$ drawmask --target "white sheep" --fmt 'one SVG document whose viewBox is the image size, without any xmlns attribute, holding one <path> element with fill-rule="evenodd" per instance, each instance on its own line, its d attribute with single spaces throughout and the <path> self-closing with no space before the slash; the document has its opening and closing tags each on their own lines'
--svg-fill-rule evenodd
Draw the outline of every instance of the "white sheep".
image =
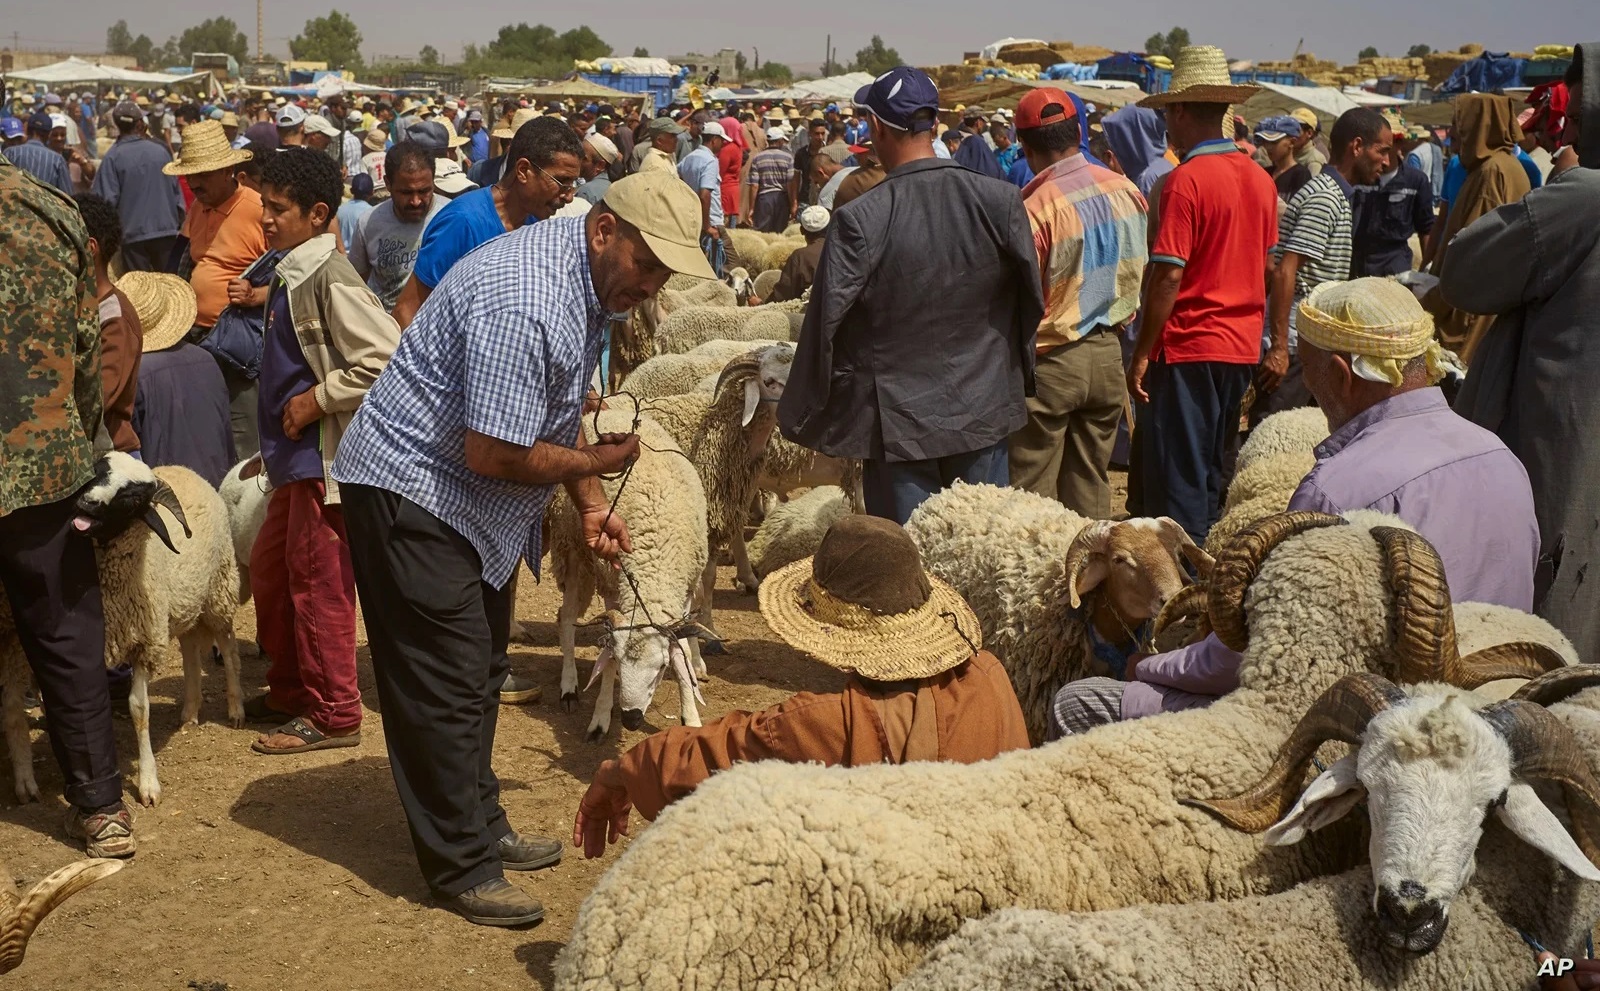
<svg viewBox="0 0 1600 991">
<path fill-rule="evenodd" d="M 239 604 L 247 603 L 251 596 L 249 568 L 253 547 L 265 520 L 272 489 L 259 454 L 244 460 L 233 466 L 221 482 L 219 492 L 226 507 L 236 562 L 239 570 L 240 585 L 238 599 Z"/>
<path fill-rule="evenodd" d="M 1524 933 L 1552 949 L 1577 955 L 1600 908 L 1596 846 L 1600 793 L 1592 769 L 1600 755 L 1600 692 L 1586 690 L 1573 704 L 1544 709 L 1535 699 L 1553 688 L 1549 701 L 1600 682 L 1592 665 L 1560 669 L 1524 687 L 1525 700 L 1496 703 L 1445 685 L 1397 687 L 1374 675 L 1347 675 L 1311 706 L 1269 777 L 1244 801 L 1214 803 L 1227 818 L 1247 817 L 1253 830 L 1269 817 L 1250 808 L 1253 802 L 1289 786 L 1296 793 L 1318 744 L 1335 739 L 1360 745 L 1313 780 L 1287 815 L 1264 834 L 1270 843 L 1294 843 L 1364 803 L 1372 831 L 1372 865 L 1314 880 L 1284 893 L 1235 901 L 1067 915 L 1011 910 L 968 923 L 897 987 L 901 991 L 1109 991 L 1177 984 L 1204 991 L 1249 987 L 1314 988 L 1342 991 L 1430 991 L 1439 987 L 1498 989 L 1525 986 L 1533 971 Z M 1562 782 L 1577 840 L 1535 792 L 1534 783 Z"/>
<path fill-rule="evenodd" d="M 649 400 L 643 407 L 647 416 L 664 426 L 693 461 L 705 491 L 710 552 L 704 576 L 702 624 L 714 630 L 710 607 L 717 551 L 727 545 L 733 553 L 739 580 L 752 588 L 755 584 L 745 546 L 743 532 L 768 444 L 776 428 L 776 406 L 785 386 L 793 357 L 793 347 L 785 343 L 765 346 L 726 364 L 714 394 L 695 392 Z"/>
<path fill-rule="evenodd" d="M 1095 642 L 1112 645 L 1125 655 L 1144 643 L 1138 632 L 1185 585 L 1185 560 L 1204 575 L 1212 562 L 1172 520 L 1089 521 L 1052 499 L 1021 490 L 960 482 L 925 501 L 910 517 L 906 527 L 921 552 L 926 568 L 959 590 L 980 618 L 985 646 L 1002 660 L 1016 690 L 1034 744 L 1044 742 L 1052 698 L 1067 682 L 1095 675 L 1123 676 L 1096 653 Z"/>
<path fill-rule="evenodd" d="M 129 491 L 148 491 L 143 504 L 161 506 L 179 526 L 175 529 L 151 509 L 151 528 L 122 529 L 101 543 L 97 552 L 105 618 L 105 654 L 108 667 L 132 664 L 132 680 L 129 707 L 139 748 L 137 791 L 142 804 L 154 807 L 162 793 L 150 738 L 148 685 L 151 677 L 169 664 L 171 641 L 179 642 L 185 681 L 182 721 L 185 728 L 197 724 L 202 700 L 201 675 L 214 645 L 224 660 L 229 724 L 236 728 L 244 724 L 238 653 L 234 633 L 239 577 L 227 510 L 219 493 L 188 468 L 167 465 L 153 470 L 121 452 L 112 452 L 98 462 L 95 482 L 79 497 L 86 533 L 98 533 L 93 509 L 120 504 Z M 18 652 L 4 658 L 4 731 L 11 754 L 17 796 L 23 801 L 40 797 L 30 760 L 26 724 L 20 706 L 27 672 Z"/>
<path fill-rule="evenodd" d="M 713 307 L 691 306 L 675 311 L 663 320 L 655 334 L 656 345 L 659 353 L 683 353 L 709 341 L 720 340 L 772 340 L 787 341 L 790 335 L 789 314 L 800 301 L 785 302 L 752 307 Z"/>
<path fill-rule="evenodd" d="M 781 270 L 766 270 L 755 276 L 753 292 L 756 298 L 763 301 L 768 300 L 781 275 Z"/>
<path fill-rule="evenodd" d="M 1241 446 L 1235 462 L 1235 474 L 1242 472 L 1258 459 L 1289 453 L 1309 453 L 1330 436 L 1325 413 L 1314 406 L 1283 411 L 1266 417 L 1254 428 Z"/>
<path fill-rule="evenodd" d="M 1327 419 L 1320 409 L 1313 407 L 1283 411 L 1264 418 L 1242 445 L 1225 499 L 1222 515 L 1207 534 L 1205 548 L 1214 554 L 1244 527 L 1262 518 L 1285 511 L 1299 484 L 1315 465 L 1314 448 L 1328 437 Z"/>
<path fill-rule="evenodd" d="M 839 486 L 819 486 L 790 501 L 779 503 L 768 511 L 765 518 L 748 544 L 748 556 L 755 576 L 759 580 L 780 567 L 815 554 L 828 528 L 840 519 L 854 511 L 849 497 Z"/>
<path fill-rule="evenodd" d="M 1008 907 L 1090 911 L 1147 902 L 1191 902 L 1281 892 L 1306 879 L 1352 868 L 1362 855 L 1359 827 L 1349 823 L 1294 848 L 1267 847 L 1178 799 L 1235 794 L 1259 778 L 1311 700 L 1340 676 L 1358 670 L 1389 672 L 1406 681 L 1448 679 L 1468 685 L 1531 665 L 1525 657 L 1459 657 L 1437 554 L 1393 517 L 1358 511 L 1343 519 L 1295 513 L 1262 521 L 1218 559 L 1212 580 L 1218 633 L 1243 651 L 1239 689 L 1209 707 L 1113 725 L 975 765 L 928 763 L 844 769 L 757 763 L 719 773 L 666 811 L 626 849 L 581 907 L 572 938 L 556 959 L 556 987 L 591 991 L 688 987 L 883 988 L 966 921 Z"/>
<path fill-rule="evenodd" d="M 77 892 L 121 870 L 125 865 L 123 861 L 111 859 L 90 859 L 76 862 L 56 870 L 33 886 L 27 894 L 19 897 L 9 871 L 0 866 L 0 976 L 22 965 L 28 941 L 44 918 Z"/>
<path fill-rule="evenodd" d="M 643 399 L 647 399 L 696 391 L 706 376 L 717 377 L 727 362 L 754 349 L 780 342 L 773 340 L 735 341 L 713 340 L 697 346 L 685 353 L 660 354 L 646 360 L 625 377 L 617 391 Z"/>
<path fill-rule="evenodd" d="M 771 267 L 764 264 L 767 253 L 772 247 L 789 239 L 782 236 L 742 227 L 727 229 L 727 265 L 738 266 L 758 274 Z"/>
<path fill-rule="evenodd" d="M 646 418 L 639 420 L 640 455 L 627 474 L 600 483 L 629 529 L 633 550 L 619 557 L 620 570 L 599 559 L 585 544 L 578 515 L 564 490 L 558 492 L 546 517 L 553 573 L 562 595 L 558 624 L 563 663 L 560 689 L 564 705 L 574 705 L 578 692 L 575 652 L 577 622 L 597 590 L 605 603 L 604 637 L 596 669 L 602 685 L 588 732 L 596 740 L 608 731 L 614 695 L 619 684 L 624 726 L 637 730 L 660 679 L 670 667 L 679 681 L 680 714 L 685 725 L 698 725 L 696 676 L 704 669 L 691 617 L 701 612 L 700 585 L 707 561 L 706 503 L 699 476 L 679 445 L 656 423 Z M 586 437 L 592 444 L 599 433 L 633 432 L 635 410 L 611 408 L 583 419 Z"/>
</svg>

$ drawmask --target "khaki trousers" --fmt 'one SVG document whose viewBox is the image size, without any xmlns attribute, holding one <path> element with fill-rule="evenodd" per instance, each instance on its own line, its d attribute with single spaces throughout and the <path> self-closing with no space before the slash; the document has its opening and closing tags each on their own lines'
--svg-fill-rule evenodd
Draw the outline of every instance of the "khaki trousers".
<svg viewBox="0 0 1600 991">
<path fill-rule="evenodd" d="M 1011 486 L 1056 499 L 1070 509 L 1088 518 L 1103 519 L 1111 515 L 1108 468 L 1127 393 L 1120 347 L 1115 333 L 1101 326 L 1081 339 L 1039 354 L 1036 363 L 1036 395 L 1028 399 L 1029 423 L 1009 438 Z"/>
</svg>

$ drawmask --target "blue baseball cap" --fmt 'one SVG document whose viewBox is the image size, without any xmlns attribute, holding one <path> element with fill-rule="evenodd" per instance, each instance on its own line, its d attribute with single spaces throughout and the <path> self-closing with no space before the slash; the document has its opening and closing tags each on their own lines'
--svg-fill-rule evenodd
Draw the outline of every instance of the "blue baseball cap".
<svg viewBox="0 0 1600 991">
<path fill-rule="evenodd" d="M 24 123 L 18 118 L 7 116 L 0 118 L 0 137 L 9 140 L 24 136 Z"/>
<path fill-rule="evenodd" d="M 27 127 L 29 131 L 48 135 L 54 126 L 49 113 L 44 111 L 35 112 L 28 120 Z"/>
<path fill-rule="evenodd" d="M 433 121 L 421 121 L 411 125 L 405 129 L 405 137 L 436 154 L 446 151 L 449 146 L 449 134 L 443 124 Z"/>
<path fill-rule="evenodd" d="M 1268 142 L 1274 142 L 1287 137 L 1297 137 L 1301 133 L 1302 127 L 1300 122 L 1292 116 L 1283 115 L 1264 118 L 1258 122 L 1254 130 L 1254 134 L 1257 139 Z"/>
<path fill-rule="evenodd" d="M 825 108 L 825 112 L 837 112 L 839 108 L 837 104 L 833 103 L 828 103 Z"/>
<path fill-rule="evenodd" d="M 853 101 L 856 107 L 869 111 L 885 124 L 898 130 L 914 133 L 932 130 L 936 122 L 933 118 L 913 122 L 913 115 L 924 109 L 937 111 L 939 99 L 937 87 L 926 73 L 909 66 L 898 66 L 879 76 L 870 84 L 859 89 Z"/>
</svg>

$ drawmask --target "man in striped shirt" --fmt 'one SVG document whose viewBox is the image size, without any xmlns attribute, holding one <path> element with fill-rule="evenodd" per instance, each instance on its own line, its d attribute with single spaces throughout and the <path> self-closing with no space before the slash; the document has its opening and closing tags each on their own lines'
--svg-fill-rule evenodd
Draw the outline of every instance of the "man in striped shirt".
<svg viewBox="0 0 1600 991">
<path fill-rule="evenodd" d="M 4 148 L 3 153 L 12 163 L 41 181 L 53 186 L 70 197 L 74 192 L 70 175 L 65 158 L 47 145 L 53 128 L 53 123 L 49 114 L 41 112 L 29 117 L 26 124 L 28 139 L 25 143 Z"/>
<path fill-rule="evenodd" d="M 1057 88 L 1039 88 L 1026 95 L 1017 108 L 1016 127 L 1023 152 L 1036 175 L 1022 192 L 1039 260 L 1046 310 L 1037 332 L 1036 396 L 1028 399 L 1029 422 L 1010 438 L 1011 484 L 1059 501 L 1086 518 L 1109 518 L 1111 507 L 1107 469 L 1127 396 L 1117 332 L 1137 311 L 1142 273 L 1146 260 L 1146 201 L 1127 178 L 1093 164 L 1080 153 L 1080 122 L 1073 102 Z"/>
<path fill-rule="evenodd" d="M 1313 398 L 1302 378 L 1293 323 L 1295 306 L 1320 284 L 1351 279 L 1354 185 L 1375 185 L 1392 148 L 1392 132 L 1379 111 L 1357 107 L 1340 116 L 1329 135 L 1333 160 L 1295 193 L 1280 213 L 1278 244 L 1272 251 L 1277 263 L 1270 283 L 1268 308 L 1270 339 L 1257 380 L 1257 399 L 1251 410 L 1252 423 L 1276 411 L 1313 405 Z"/>
</svg>

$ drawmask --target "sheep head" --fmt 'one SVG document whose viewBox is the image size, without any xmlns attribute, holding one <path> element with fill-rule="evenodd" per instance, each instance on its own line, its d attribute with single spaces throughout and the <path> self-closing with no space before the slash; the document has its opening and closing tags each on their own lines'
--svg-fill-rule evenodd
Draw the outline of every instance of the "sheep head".
<svg viewBox="0 0 1600 991">
<path fill-rule="evenodd" d="M 1079 609 L 1084 595 L 1103 584 L 1105 596 L 1124 624 L 1132 628 L 1158 615 L 1165 604 L 1179 593 L 1188 580 L 1182 564 L 1187 560 L 1202 577 L 1211 574 L 1212 557 L 1194 543 L 1179 524 L 1167 517 L 1130 519 L 1122 522 L 1096 521 L 1083 528 L 1070 546 L 1065 559 L 1069 604 Z"/>
<path fill-rule="evenodd" d="M 192 535 L 181 505 L 172 489 L 139 460 L 121 452 L 112 451 L 96 460 L 94 480 L 76 497 L 77 514 L 71 523 L 76 530 L 103 542 L 119 536 L 140 519 L 176 554 L 176 548 L 156 506 L 164 507 L 176 518 L 187 537 Z"/>
<path fill-rule="evenodd" d="M 704 703 L 687 657 L 687 639 L 707 632 L 698 623 L 685 619 L 669 624 L 654 623 L 642 618 L 631 623 L 619 610 L 609 610 L 596 621 L 602 628 L 600 652 L 590 684 L 609 666 L 616 665 L 619 704 L 622 710 L 622 724 L 629 730 L 639 730 L 655 692 L 668 670 L 673 670 L 678 678 L 681 691 L 692 691 L 700 702 Z"/>
<path fill-rule="evenodd" d="M 1340 679 L 1311 706 L 1282 748 L 1261 784 L 1238 798 L 1209 801 L 1187 800 L 1240 829 L 1264 834 L 1269 845 L 1290 845 L 1341 818 L 1365 799 L 1371 830 L 1369 849 L 1374 878 L 1374 911 L 1380 936 L 1394 949 L 1427 954 L 1439 944 L 1447 927 L 1451 902 L 1473 875 L 1475 851 L 1489 813 L 1522 839 L 1585 880 L 1599 880 L 1600 788 L 1577 741 L 1561 721 L 1533 700 L 1542 689 L 1537 682 L 1521 697 L 1481 707 L 1481 700 L 1455 687 L 1432 684 L 1403 690 L 1377 674 L 1359 672 Z M 1335 739 L 1359 748 L 1321 772 L 1280 818 L 1284 795 L 1295 792 L 1318 746 Z M 1561 784 L 1576 824 L 1576 840 L 1535 794 L 1535 780 Z M 1560 689 L 1570 689 L 1577 679 L 1557 671 Z M 1600 675 L 1589 673 L 1585 684 L 1600 683 Z"/>
<path fill-rule="evenodd" d="M 750 296 L 754 294 L 755 289 L 753 280 L 745 268 L 736 266 L 729 269 L 723 281 L 731 287 L 735 293 L 737 305 L 745 307 Z"/>
<path fill-rule="evenodd" d="M 83 860 L 59 869 L 42 880 L 25 896 L 18 898 L 8 875 L 0 879 L 0 975 L 17 968 L 23 961 L 28 941 L 43 919 L 74 894 L 90 885 L 121 870 L 125 862 L 109 859 Z"/>
<path fill-rule="evenodd" d="M 767 443 L 776 424 L 776 405 L 781 398 L 787 383 L 794 355 L 793 345 L 781 343 L 763 347 L 731 360 L 719 375 L 714 392 L 717 404 L 732 401 L 732 392 L 737 391 L 741 405 L 740 426 L 745 434 L 747 456 L 752 460 L 758 459 L 765 451 Z"/>
</svg>

